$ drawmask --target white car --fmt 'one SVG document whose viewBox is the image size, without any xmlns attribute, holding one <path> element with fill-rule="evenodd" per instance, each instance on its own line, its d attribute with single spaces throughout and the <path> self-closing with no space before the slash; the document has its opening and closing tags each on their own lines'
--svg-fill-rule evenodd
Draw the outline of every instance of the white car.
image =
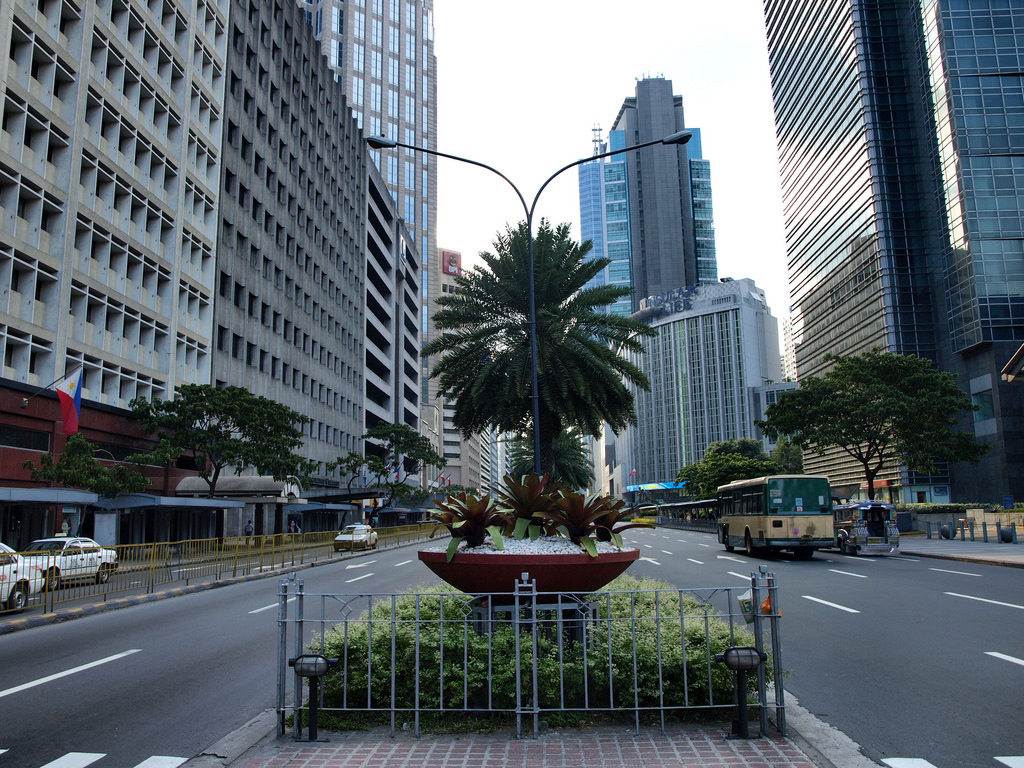
<svg viewBox="0 0 1024 768">
<path fill-rule="evenodd" d="M 43 584 L 42 576 L 28 566 L 23 558 L 8 546 L 0 542 L 0 610 L 9 611 L 16 611 L 24 609 L 27 605 L 30 596 L 41 591 Z"/>
<path fill-rule="evenodd" d="M 25 550 L 23 556 L 28 566 L 43 576 L 44 588 L 49 591 L 57 588 L 61 581 L 87 580 L 102 584 L 107 582 L 111 574 L 117 569 L 118 563 L 117 553 L 114 549 L 102 547 L 92 539 L 81 537 L 55 537 L 33 541 Z"/>
<path fill-rule="evenodd" d="M 351 524 L 344 527 L 335 538 L 333 545 L 336 552 L 346 549 L 368 549 L 377 547 L 378 534 L 371 526 L 363 524 Z"/>
</svg>

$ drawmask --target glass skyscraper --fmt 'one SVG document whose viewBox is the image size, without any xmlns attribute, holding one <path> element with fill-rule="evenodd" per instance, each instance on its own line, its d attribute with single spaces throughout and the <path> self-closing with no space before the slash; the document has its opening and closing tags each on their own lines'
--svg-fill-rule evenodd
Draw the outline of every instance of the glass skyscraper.
<svg viewBox="0 0 1024 768">
<path fill-rule="evenodd" d="M 765 11 L 782 180 L 796 360 L 800 378 L 826 371 L 825 354 L 852 355 L 874 348 L 931 358 L 939 368 L 959 374 L 958 382 L 982 408 L 962 423 L 991 448 L 980 466 L 953 467 L 929 478 L 897 469 L 884 478 L 899 501 L 979 500 L 1022 493 L 1024 390 L 1000 381 L 1000 370 L 1024 338 L 1024 6 L 1003 0 L 897 0 L 879 1 L 767 0 Z M 859 471 L 832 454 L 807 464 L 808 471 L 823 471 L 836 482 L 858 482 Z"/>
<path fill-rule="evenodd" d="M 592 282 L 597 285 L 616 284 L 630 287 L 634 292 L 613 305 L 609 311 L 627 316 L 638 309 L 642 299 L 686 286 L 716 282 L 717 272 L 709 162 L 701 157 L 700 129 L 690 129 L 694 135 L 686 145 L 674 148 L 660 146 L 614 155 L 578 167 L 582 240 L 592 242 L 591 258 L 608 257 L 611 262 Z M 595 129 L 594 155 L 616 151 L 653 139 L 659 139 L 684 128 L 682 97 L 673 95 L 671 81 L 653 77 L 638 82 L 636 96 L 626 99 L 606 142 L 601 140 L 599 129 Z"/>
</svg>

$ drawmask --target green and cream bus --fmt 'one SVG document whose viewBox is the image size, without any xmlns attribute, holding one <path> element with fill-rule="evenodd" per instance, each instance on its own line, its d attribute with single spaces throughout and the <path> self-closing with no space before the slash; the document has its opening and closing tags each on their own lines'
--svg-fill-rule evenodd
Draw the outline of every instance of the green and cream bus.
<svg viewBox="0 0 1024 768">
<path fill-rule="evenodd" d="M 809 559 L 816 549 L 832 547 L 834 543 L 832 497 L 828 478 L 823 476 L 797 475 L 776 475 L 732 482 L 718 488 L 718 539 L 730 553 L 737 547 L 744 547 L 750 555 L 773 551 L 790 551 L 796 559 Z"/>
</svg>

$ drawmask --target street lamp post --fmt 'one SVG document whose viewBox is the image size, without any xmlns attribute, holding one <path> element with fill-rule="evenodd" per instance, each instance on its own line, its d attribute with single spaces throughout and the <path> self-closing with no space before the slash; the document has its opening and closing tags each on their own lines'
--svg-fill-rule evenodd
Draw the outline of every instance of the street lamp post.
<svg viewBox="0 0 1024 768">
<path fill-rule="evenodd" d="M 663 138 L 649 141 L 579 159 L 564 166 L 551 175 L 540 187 L 533 199 L 532 204 L 528 205 L 524 196 L 517 186 L 505 175 L 490 165 L 464 157 L 403 143 L 383 137 L 366 137 L 367 144 L 373 149 L 402 148 L 453 160 L 484 168 L 502 178 L 515 192 L 525 211 L 528 239 L 528 258 L 529 280 L 528 286 L 530 351 L 531 355 L 531 397 L 533 428 L 534 460 L 534 472 L 541 475 L 540 414 L 539 402 L 535 286 L 533 244 L 533 215 L 540 196 L 549 183 L 566 170 L 594 160 L 655 145 L 683 145 L 691 139 L 692 131 L 681 130 Z"/>
</svg>

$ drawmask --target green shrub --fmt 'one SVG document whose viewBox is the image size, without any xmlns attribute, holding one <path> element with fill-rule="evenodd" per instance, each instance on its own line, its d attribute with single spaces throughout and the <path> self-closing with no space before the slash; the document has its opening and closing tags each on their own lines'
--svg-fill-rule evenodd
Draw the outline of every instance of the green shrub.
<svg viewBox="0 0 1024 768">
<path fill-rule="evenodd" d="M 753 637 L 744 627 L 733 628 L 709 606 L 657 580 L 621 576 L 592 597 L 601 620 L 588 633 L 588 648 L 565 633 L 560 639 L 552 621 L 540 624 L 536 648 L 537 682 L 536 701 L 541 709 L 601 710 L 640 707 L 697 707 L 732 704 L 734 696 L 733 672 L 709 658 L 733 645 L 753 645 Z M 474 629 L 468 604 L 471 597 L 446 586 L 429 586 L 430 594 L 409 593 L 396 599 L 393 622 L 390 601 L 378 603 L 368 614 L 335 627 L 325 636 L 323 652 L 342 661 L 324 680 L 324 707 L 355 710 L 396 710 L 514 710 L 517 702 L 516 634 L 510 621 L 497 621 L 488 635 Z M 519 689 L 524 703 L 534 702 L 532 666 L 535 653 L 530 633 L 519 636 L 520 669 Z M 756 676 L 748 676 L 750 691 L 756 691 Z"/>
</svg>

